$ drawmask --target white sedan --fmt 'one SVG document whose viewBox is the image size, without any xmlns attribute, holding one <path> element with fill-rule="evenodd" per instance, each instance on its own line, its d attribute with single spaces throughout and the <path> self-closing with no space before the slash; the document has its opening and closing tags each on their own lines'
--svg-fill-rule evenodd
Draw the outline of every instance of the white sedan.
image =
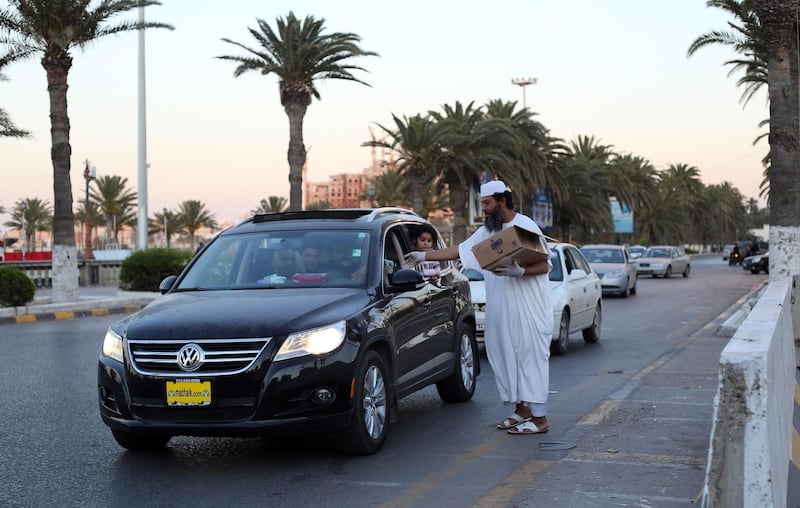
<svg viewBox="0 0 800 508">
<path fill-rule="evenodd" d="M 600 340 L 602 320 L 602 288 L 600 279 L 578 248 L 568 243 L 550 243 L 551 260 L 553 267 L 549 275 L 549 288 L 554 317 L 554 328 L 551 346 L 551 354 L 558 355 L 565 353 L 568 347 L 570 333 L 581 331 L 585 342 L 594 343 Z"/>
<path fill-rule="evenodd" d="M 549 245 L 553 267 L 549 275 L 549 292 L 552 305 L 554 326 L 550 353 L 557 355 L 565 353 L 568 347 L 570 333 L 581 331 L 586 342 L 593 343 L 599 341 L 602 321 L 602 294 L 601 281 L 579 250 L 575 246 L 565 243 L 554 243 Z M 477 337 L 478 341 L 484 341 L 484 325 L 486 298 L 483 273 L 479 271 L 466 269 L 462 271 L 470 280 L 470 288 L 476 319 Z"/>
</svg>

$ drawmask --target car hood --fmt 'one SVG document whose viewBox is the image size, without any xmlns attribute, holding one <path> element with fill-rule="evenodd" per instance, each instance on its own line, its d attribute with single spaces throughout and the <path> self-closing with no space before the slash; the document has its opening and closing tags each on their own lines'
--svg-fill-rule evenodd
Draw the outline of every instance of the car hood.
<svg viewBox="0 0 800 508">
<path fill-rule="evenodd" d="M 198 338 L 255 337 L 276 336 L 332 323 L 350 316 L 368 305 L 369 297 L 365 290 L 333 288 L 329 289 L 250 290 L 181 292 L 165 294 L 131 317 L 126 324 L 126 335 L 130 338 L 160 338 L 165 339 Z"/>
</svg>

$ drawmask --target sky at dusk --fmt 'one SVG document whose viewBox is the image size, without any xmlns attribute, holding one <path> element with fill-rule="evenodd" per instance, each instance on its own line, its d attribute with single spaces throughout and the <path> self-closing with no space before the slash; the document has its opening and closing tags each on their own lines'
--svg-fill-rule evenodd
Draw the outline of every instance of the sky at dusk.
<svg viewBox="0 0 800 508">
<path fill-rule="evenodd" d="M 568 141 L 579 135 L 594 136 L 617 151 L 645 157 L 660 169 L 674 162 L 698 167 L 704 184 L 731 182 L 747 198 L 758 198 L 763 169 L 760 161 L 769 149 L 766 140 L 751 144 L 764 131 L 757 123 L 769 117 L 765 90 L 742 107 L 739 90 L 723 63 L 735 56 L 726 48 L 707 48 L 688 59 L 685 51 L 699 34 L 726 27 L 728 17 L 702 0 L 539 0 L 491 2 L 417 1 L 394 3 L 355 1 L 163 0 L 163 5 L 147 8 L 146 19 L 172 24 L 176 30 L 148 30 L 146 38 L 147 141 L 149 215 L 189 199 L 201 200 L 221 223 L 237 221 L 270 195 L 288 197 L 288 120 L 279 101 L 277 78 L 253 72 L 233 78 L 234 63 L 214 57 L 245 52 L 220 40 L 226 38 L 257 48 L 248 30 L 259 18 L 271 23 L 290 12 L 324 18 L 328 32 L 352 32 L 362 36 L 361 47 L 381 55 L 352 60 L 370 72 L 356 74 L 372 86 L 336 80 L 318 83 L 322 101 L 313 100 L 305 117 L 304 134 L 308 157 L 308 180 L 320 182 L 337 173 L 361 171 L 371 163 L 370 148 L 362 147 L 376 123 L 392 127 L 391 115 L 412 116 L 459 102 L 481 105 L 493 99 L 522 101 L 522 88 L 511 84 L 512 77 L 535 77 L 539 82 L 526 88 L 526 103 L 553 135 Z M 134 32 L 104 38 L 73 54 L 68 101 L 71 128 L 73 200 L 84 197 L 83 163 L 87 158 L 100 175 L 121 175 L 137 191 L 137 79 L 138 35 Z M 9 210 L 17 199 L 37 197 L 53 203 L 48 100 L 45 75 L 38 56 L 3 69 L 8 81 L 0 82 L 0 104 L 17 126 L 33 133 L 31 139 L 0 138 L 0 205 Z M 0 213 L 0 234 L 9 217 Z"/>
</svg>

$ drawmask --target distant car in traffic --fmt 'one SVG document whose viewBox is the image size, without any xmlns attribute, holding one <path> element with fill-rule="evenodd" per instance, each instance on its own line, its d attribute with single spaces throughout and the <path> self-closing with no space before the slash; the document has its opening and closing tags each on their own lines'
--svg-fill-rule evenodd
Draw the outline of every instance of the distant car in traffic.
<svg viewBox="0 0 800 508">
<path fill-rule="evenodd" d="M 769 274 L 769 255 L 767 251 L 766 253 L 747 257 L 742 261 L 742 268 L 749 271 L 754 274 L 757 274 L 762 271 L 767 274 Z"/>
<path fill-rule="evenodd" d="M 669 278 L 675 273 L 680 273 L 685 278 L 689 276 L 691 269 L 690 257 L 684 251 L 681 247 L 661 245 L 663 246 L 652 246 L 639 258 L 635 260 L 637 267 L 637 272 L 639 276 L 646 275 L 650 275 L 654 278 L 661 276 Z"/>
<path fill-rule="evenodd" d="M 628 250 L 632 259 L 635 259 L 639 257 L 646 251 L 647 247 L 643 245 L 633 245 L 628 248 Z"/>
<path fill-rule="evenodd" d="M 625 298 L 636 294 L 637 268 L 626 247 L 621 245 L 601 244 L 584 245 L 580 250 L 602 281 L 602 294 L 615 294 Z"/>
<path fill-rule="evenodd" d="M 602 322 L 602 291 L 600 278 L 577 247 L 568 243 L 550 243 L 552 268 L 549 275 L 550 296 L 554 317 L 554 327 L 551 345 L 551 354 L 560 355 L 567 351 L 570 334 L 580 330 L 586 343 L 599 342 Z"/>
</svg>

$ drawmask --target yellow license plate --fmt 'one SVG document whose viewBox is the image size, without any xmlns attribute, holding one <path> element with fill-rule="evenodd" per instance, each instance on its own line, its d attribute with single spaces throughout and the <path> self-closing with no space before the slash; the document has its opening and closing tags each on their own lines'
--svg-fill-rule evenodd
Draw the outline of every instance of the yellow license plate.
<svg viewBox="0 0 800 508">
<path fill-rule="evenodd" d="M 211 404 L 211 381 L 187 380 L 166 381 L 166 395 L 167 405 L 172 406 L 207 406 Z"/>
</svg>

